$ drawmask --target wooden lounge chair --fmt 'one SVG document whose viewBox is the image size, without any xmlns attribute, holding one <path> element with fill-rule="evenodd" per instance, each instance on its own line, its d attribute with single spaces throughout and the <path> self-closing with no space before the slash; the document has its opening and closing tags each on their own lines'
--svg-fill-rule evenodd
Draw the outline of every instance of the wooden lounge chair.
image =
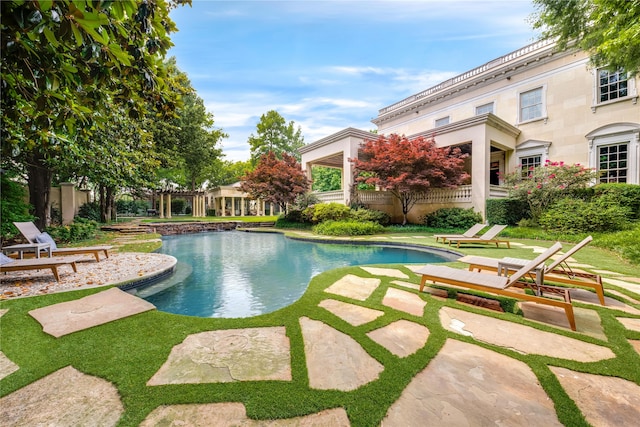
<svg viewBox="0 0 640 427">
<path fill-rule="evenodd" d="M 479 223 L 473 226 L 463 233 L 461 234 L 434 234 L 437 243 L 439 239 L 441 239 L 444 244 L 448 239 L 453 238 L 468 238 L 477 237 L 477 233 L 478 233 L 487 225 Z"/>
<path fill-rule="evenodd" d="M 544 267 L 544 280 L 549 282 L 567 284 L 576 286 L 594 288 L 601 305 L 605 305 L 604 291 L 602 279 L 600 275 L 589 273 L 573 271 L 567 262 L 570 257 L 593 240 L 592 236 L 589 236 L 583 240 L 550 264 Z M 466 256 L 457 260 L 469 264 L 469 270 L 479 272 L 483 270 L 494 271 L 498 271 L 499 264 L 507 266 L 510 271 L 514 271 L 525 265 L 530 260 L 506 257 L 499 259 L 477 256 Z"/>
<path fill-rule="evenodd" d="M 496 247 L 498 247 L 500 243 L 505 243 L 509 249 L 510 247 L 510 243 L 508 240 L 498 239 L 497 235 L 508 226 L 505 225 L 494 225 L 487 231 L 482 235 L 478 237 L 450 238 L 448 238 L 449 244 L 450 246 L 452 242 L 456 242 L 458 249 L 462 243 L 469 243 L 490 244 L 495 243 Z"/>
<path fill-rule="evenodd" d="M 74 272 L 77 272 L 77 265 L 78 257 L 70 258 L 47 258 L 14 260 L 0 253 L 0 272 L 22 271 L 29 270 L 51 269 L 56 281 L 60 280 L 58 269 L 61 266 L 66 265 L 70 265 Z"/>
<path fill-rule="evenodd" d="M 42 242 L 51 243 L 51 252 L 53 256 L 60 255 L 85 254 L 93 254 L 97 262 L 101 261 L 99 253 L 103 253 L 106 258 L 110 257 L 108 251 L 112 249 L 112 246 L 98 246 L 86 247 L 64 248 L 58 248 L 55 243 L 48 234 L 40 232 L 40 230 L 31 222 L 14 222 L 15 227 L 16 227 L 29 243 Z"/>
<path fill-rule="evenodd" d="M 575 320 L 569 289 L 543 285 L 544 271 L 538 267 L 562 248 L 561 243 L 555 243 L 552 247 L 514 272 L 511 276 L 507 275 L 508 268 L 500 266 L 497 275 L 458 269 L 446 266 L 430 264 L 418 270 L 417 273 L 422 275 L 419 291 L 422 292 L 426 283 L 430 281 L 510 297 L 521 300 L 531 301 L 541 304 L 563 308 L 572 330 L 576 330 Z M 525 287 L 534 291 L 533 295 L 522 292 L 514 291 L 512 287 Z M 543 296 L 543 291 L 561 296 L 563 300 L 548 298 Z M 524 281 L 528 277 L 533 277 L 535 281 Z"/>
</svg>

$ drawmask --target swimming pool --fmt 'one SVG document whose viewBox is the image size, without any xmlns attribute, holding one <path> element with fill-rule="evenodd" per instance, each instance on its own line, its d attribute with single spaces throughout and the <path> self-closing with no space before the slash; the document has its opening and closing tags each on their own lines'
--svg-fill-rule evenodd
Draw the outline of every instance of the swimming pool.
<svg viewBox="0 0 640 427">
<path fill-rule="evenodd" d="M 155 305 L 160 311 L 202 317 L 234 318 L 248 317 L 271 312 L 288 305 L 299 299 L 305 291 L 312 277 L 324 271 L 344 266 L 374 264 L 401 264 L 446 262 L 452 259 L 445 254 L 399 247 L 349 244 L 327 244 L 294 240 L 277 233 L 251 233 L 236 231 L 228 231 L 163 237 L 163 245 L 160 252 L 177 257 L 178 263 L 175 274 L 159 283 L 139 291 L 138 295 Z"/>
</svg>

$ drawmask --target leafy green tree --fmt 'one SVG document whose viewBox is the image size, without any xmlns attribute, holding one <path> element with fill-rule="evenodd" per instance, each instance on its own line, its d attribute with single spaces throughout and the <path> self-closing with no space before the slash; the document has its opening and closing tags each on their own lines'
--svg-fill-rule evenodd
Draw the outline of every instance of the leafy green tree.
<svg viewBox="0 0 640 427">
<path fill-rule="evenodd" d="M 224 161 L 221 159 L 217 159 L 213 166 L 211 174 L 209 176 L 209 187 L 214 188 L 219 186 L 230 185 L 240 181 L 245 175 L 253 170 L 253 168 L 250 161 L 238 161 L 234 162 L 230 161 Z"/>
<path fill-rule="evenodd" d="M 3 171 L 0 175 L 0 190 L 2 197 L 2 201 L 0 204 L 0 239 L 2 241 L 15 235 L 17 231 L 12 223 L 18 221 L 30 221 L 34 219 L 29 213 L 30 206 L 25 202 L 25 192 L 23 186 L 8 175 L 7 171 Z"/>
<path fill-rule="evenodd" d="M 607 67 L 611 69 L 623 69 L 633 74 L 640 72 L 640 0 L 534 0 L 537 11 L 533 16 L 533 28 L 543 29 L 543 37 L 558 37 L 558 44 L 561 48 L 565 48 L 573 44 L 591 54 L 593 64 L 598 67 Z"/>
<path fill-rule="evenodd" d="M 227 136 L 222 130 L 213 128 L 214 122 L 213 115 L 207 112 L 202 99 L 194 94 L 184 96 L 184 105 L 179 111 L 178 149 L 176 154 L 182 158 L 184 174 L 187 179 L 186 186 L 191 190 L 197 189 L 206 181 L 215 161 L 222 156 L 222 149 L 217 146 L 220 140 Z"/>
<path fill-rule="evenodd" d="M 277 158 L 275 152 L 270 152 L 261 157 L 255 169 L 244 177 L 240 188 L 254 199 L 259 199 L 269 203 L 274 203 L 279 205 L 282 211 L 286 214 L 288 205 L 294 203 L 299 195 L 304 194 L 308 189 L 310 184 L 299 164 L 294 157 L 286 153 L 282 153 L 282 159 Z"/>
<path fill-rule="evenodd" d="M 248 139 L 250 146 L 251 158 L 252 164 L 256 164 L 257 160 L 262 156 L 271 152 L 275 154 L 277 158 L 283 158 L 284 153 L 294 157 L 298 161 L 300 161 L 300 155 L 297 150 L 304 145 L 304 139 L 301 133 L 301 127 L 295 129 L 293 120 L 287 124 L 284 118 L 277 111 L 271 110 L 261 116 L 260 121 L 257 125 L 257 135 L 251 134 Z"/>
<path fill-rule="evenodd" d="M 312 182 L 313 180 L 312 189 L 315 191 L 331 191 L 340 190 L 342 187 L 342 173 L 341 169 L 318 166 L 312 167 Z"/>
<path fill-rule="evenodd" d="M 186 1 L 138 0 L 88 2 L 77 0 L 38 1 L 14 0 L 0 3 L 2 19 L 0 23 L 0 39 L 2 91 L 0 99 L 3 165 L 24 172 L 28 178 L 30 200 L 40 228 L 49 224 L 49 189 L 59 159 L 72 151 L 80 151 L 76 138 L 86 140 L 109 119 L 104 112 L 121 105 L 130 117 L 137 118 L 151 105 L 160 117 L 171 113 L 179 101 L 165 83 L 162 59 L 171 45 L 169 34 L 177 29 L 169 16 L 169 8 Z"/>
</svg>

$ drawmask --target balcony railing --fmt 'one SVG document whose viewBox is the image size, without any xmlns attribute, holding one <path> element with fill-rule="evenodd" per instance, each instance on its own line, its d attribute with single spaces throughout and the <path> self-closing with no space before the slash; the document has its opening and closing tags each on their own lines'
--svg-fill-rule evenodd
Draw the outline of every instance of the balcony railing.
<svg viewBox="0 0 640 427">
<path fill-rule="evenodd" d="M 344 204 L 344 193 L 341 189 L 336 191 L 316 192 L 313 193 L 321 202 L 326 203 L 332 203 L 330 202 L 340 203 Z"/>
<path fill-rule="evenodd" d="M 435 203 L 439 204 L 456 203 L 472 203 L 472 185 L 463 185 L 453 189 L 431 189 L 419 203 Z M 358 196 L 359 202 L 366 205 L 379 204 L 385 205 L 393 203 L 393 195 L 385 191 L 369 191 L 358 191 Z M 344 203 L 344 193 L 341 189 L 336 191 L 320 192 L 313 192 L 321 202 L 328 203 L 332 202 L 339 203 Z M 489 198 L 503 198 L 508 197 L 508 189 L 502 186 L 490 185 L 489 194 Z"/>
</svg>

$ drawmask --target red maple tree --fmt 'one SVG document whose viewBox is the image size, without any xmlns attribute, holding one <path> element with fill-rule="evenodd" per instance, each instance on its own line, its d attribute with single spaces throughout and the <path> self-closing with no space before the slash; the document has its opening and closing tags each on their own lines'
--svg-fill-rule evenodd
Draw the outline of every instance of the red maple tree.
<svg viewBox="0 0 640 427">
<path fill-rule="evenodd" d="M 407 221 L 407 215 L 416 202 L 424 198 L 430 188 L 455 188 L 470 176 L 464 170 L 464 158 L 469 155 L 462 153 L 459 148 L 447 147 L 442 148 L 437 147 L 434 138 L 419 137 L 412 139 L 394 134 L 387 136 L 381 136 L 377 139 L 365 141 L 360 150 L 359 159 L 350 159 L 353 163 L 356 174 L 367 173 L 356 178 L 357 182 L 374 185 L 393 194 L 401 203 L 403 215 L 403 226 Z"/>
<path fill-rule="evenodd" d="M 262 200 L 266 202 L 278 204 L 283 212 L 287 213 L 287 205 L 294 203 L 298 196 L 308 191 L 310 187 L 310 183 L 299 164 L 294 157 L 286 153 L 282 153 L 282 160 L 278 159 L 272 150 L 266 154 L 262 155 L 255 169 L 243 177 L 240 189 L 249 194 L 251 198 Z"/>
</svg>

